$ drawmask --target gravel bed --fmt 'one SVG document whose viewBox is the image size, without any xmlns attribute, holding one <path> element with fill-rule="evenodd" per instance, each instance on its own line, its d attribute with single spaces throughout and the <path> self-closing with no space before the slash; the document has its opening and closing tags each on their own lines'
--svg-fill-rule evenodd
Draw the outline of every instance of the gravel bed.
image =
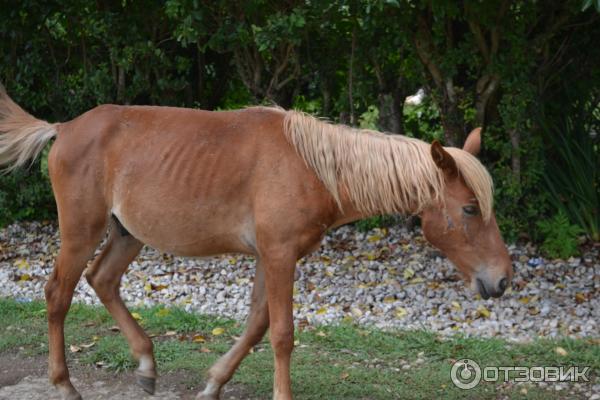
<svg viewBox="0 0 600 400">
<path fill-rule="evenodd" d="M 489 337 L 500 336 L 513 341 L 525 341 L 535 337 L 600 337 L 600 246 L 592 246 L 580 257 L 563 260 L 548 260 L 541 258 L 536 248 L 530 245 L 509 247 L 516 269 L 513 285 L 501 299 L 484 300 L 466 288 L 454 268 L 441 253 L 427 244 L 420 232 L 398 227 L 362 233 L 347 225 L 330 233 L 323 240 L 321 250 L 299 261 L 294 294 L 295 320 L 300 325 L 332 324 L 347 321 L 384 328 L 427 329 L 446 335 L 457 333 Z M 197 259 L 174 257 L 145 247 L 122 280 L 121 292 L 124 299 L 130 306 L 176 305 L 195 312 L 221 315 L 243 320 L 248 312 L 250 293 L 254 270 L 253 257 L 234 255 Z M 10 297 L 25 301 L 44 298 L 43 287 L 51 271 L 59 246 L 56 224 L 51 223 L 20 223 L 0 230 L 0 297 Z M 76 289 L 74 301 L 89 304 L 98 304 L 99 300 L 83 278 Z"/>
</svg>

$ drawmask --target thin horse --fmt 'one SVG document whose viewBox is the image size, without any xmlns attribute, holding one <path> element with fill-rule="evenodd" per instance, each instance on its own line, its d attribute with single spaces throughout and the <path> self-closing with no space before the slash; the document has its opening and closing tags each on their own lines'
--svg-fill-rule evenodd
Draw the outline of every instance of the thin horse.
<svg viewBox="0 0 600 400">
<path fill-rule="evenodd" d="M 492 207 L 492 180 L 476 157 L 480 146 L 480 131 L 471 132 L 463 149 L 442 147 L 437 141 L 430 144 L 418 140 L 329 124 L 298 112 L 258 107 L 235 111 L 213 112 L 178 108 L 102 105 L 68 122 L 52 124 L 34 118 L 12 101 L 0 86 L 0 165 L 16 168 L 35 158 L 52 138 L 56 137 L 47 162 L 58 211 L 61 248 L 52 274 L 45 288 L 49 335 L 49 377 L 67 400 L 81 397 L 70 381 L 64 350 L 64 321 L 71 303 L 74 289 L 104 235 L 109 231 L 108 243 L 86 272 L 86 278 L 122 330 L 139 365 L 135 373 L 142 388 L 153 393 L 157 376 L 152 342 L 131 315 L 119 295 L 119 280 L 144 244 L 178 255 L 196 256 L 235 252 L 255 255 L 257 262 L 247 329 L 233 347 L 209 369 L 207 385 L 197 399 L 215 399 L 247 353 L 269 329 L 275 364 L 273 399 L 291 399 L 290 364 L 294 333 L 292 299 L 294 273 L 297 260 L 317 248 L 326 230 L 374 214 L 399 213 L 420 215 L 425 237 L 448 256 L 463 274 L 466 282 L 484 298 L 501 296 L 512 277 L 511 262 L 497 226 Z"/>
</svg>

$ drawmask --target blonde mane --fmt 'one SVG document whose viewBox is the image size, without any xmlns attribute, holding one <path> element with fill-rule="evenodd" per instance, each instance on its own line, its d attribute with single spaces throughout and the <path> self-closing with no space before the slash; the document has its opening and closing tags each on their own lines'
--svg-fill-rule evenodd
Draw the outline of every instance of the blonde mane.
<svg viewBox="0 0 600 400">
<path fill-rule="evenodd" d="M 368 215 L 399 213 L 404 214 L 415 214 L 437 202 L 443 202 L 444 182 L 443 172 L 435 165 L 430 153 L 430 145 L 420 140 L 399 135 L 389 135 L 374 131 L 330 124 L 303 113 L 295 111 L 287 111 L 284 121 L 284 133 L 299 154 L 314 171 L 332 195 L 341 209 L 340 188 L 344 188 L 356 208 Z M 469 153 L 457 148 L 445 148 L 455 160 L 460 173 L 466 184 L 473 192 L 479 204 L 484 221 L 488 221 L 492 213 L 493 199 L 493 186 L 491 177 L 480 161 Z"/>
</svg>

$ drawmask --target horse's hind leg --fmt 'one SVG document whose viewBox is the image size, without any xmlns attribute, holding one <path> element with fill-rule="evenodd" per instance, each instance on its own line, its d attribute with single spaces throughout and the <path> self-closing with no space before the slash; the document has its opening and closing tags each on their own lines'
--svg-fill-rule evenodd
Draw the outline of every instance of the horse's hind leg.
<svg viewBox="0 0 600 400">
<path fill-rule="evenodd" d="M 258 343 L 264 335 L 269 325 L 269 321 L 267 301 L 265 290 L 265 284 L 264 271 L 259 261 L 257 262 L 256 271 L 251 298 L 251 307 L 246 329 L 243 334 L 230 350 L 217 361 L 209 370 L 207 383 L 205 389 L 197 396 L 196 400 L 211 400 L 218 399 L 222 387 L 231 377 L 243 359 L 248 353 L 250 349 Z"/>
<path fill-rule="evenodd" d="M 107 244 L 99 256 L 95 259 L 93 264 L 88 270 L 86 277 L 89 283 L 94 289 L 100 299 L 117 323 L 127 340 L 134 357 L 139 363 L 139 367 L 136 371 L 137 382 L 146 392 L 153 393 L 155 389 L 156 373 L 152 342 L 129 312 L 119 294 L 120 279 L 129 265 L 137 256 L 143 245 L 135 238 L 119 228 L 118 224 L 113 220 Z"/>
<path fill-rule="evenodd" d="M 54 269 L 45 287 L 45 292 L 47 304 L 49 355 L 49 379 L 57 388 L 64 399 L 72 400 L 82 398 L 71 383 L 65 357 L 64 334 L 64 322 L 70 306 L 75 288 L 88 261 L 93 255 L 94 251 L 99 243 L 106 227 L 104 216 L 99 216 L 93 223 L 79 226 L 75 222 L 75 216 L 71 214 L 67 217 L 59 217 L 61 232 L 61 248 L 57 257 Z M 82 220 L 78 222 L 83 224 L 90 221 Z"/>
</svg>

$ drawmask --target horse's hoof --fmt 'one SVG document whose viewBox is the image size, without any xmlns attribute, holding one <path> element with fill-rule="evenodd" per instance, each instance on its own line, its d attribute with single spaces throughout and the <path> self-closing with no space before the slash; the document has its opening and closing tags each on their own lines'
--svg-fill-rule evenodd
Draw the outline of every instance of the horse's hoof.
<svg viewBox="0 0 600 400">
<path fill-rule="evenodd" d="M 219 400 L 221 388 L 223 386 L 219 384 L 209 379 L 209 380 L 206 384 L 206 388 L 196 396 L 195 400 Z"/>
<path fill-rule="evenodd" d="M 150 394 L 154 394 L 155 392 L 156 382 L 156 378 L 143 376 L 137 373 L 136 374 L 136 383 L 146 392 Z"/>
<path fill-rule="evenodd" d="M 216 396 L 211 394 L 206 394 L 203 392 L 201 392 L 196 396 L 195 400 L 216 400 L 220 399 Z"/>
<path fill-rule="evenodd" d="M 82 400 L 82 397 L 77 390 L 73 387 L 71 383 L 69 382 L 68 384 L 64 385 L 56 385 L 57 388 L 61 395 L 62 400 Z"/>
</svg>

